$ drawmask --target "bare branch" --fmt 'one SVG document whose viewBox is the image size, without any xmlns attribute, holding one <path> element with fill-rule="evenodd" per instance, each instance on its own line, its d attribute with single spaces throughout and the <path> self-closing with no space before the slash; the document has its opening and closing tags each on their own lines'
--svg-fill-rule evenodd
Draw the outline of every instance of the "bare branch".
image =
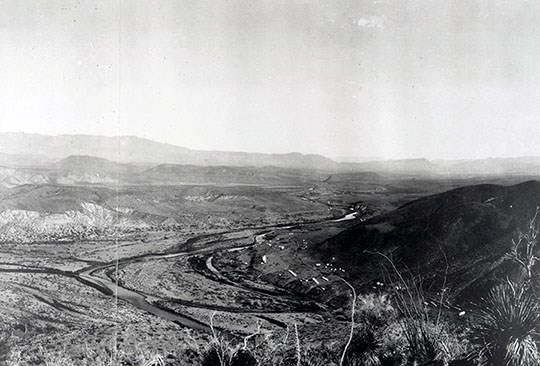
<svg viewBox="0 0 540 366">
<path fill-rule="evenodd" d="M 512 239 L 512 246 L 509 253 L 505 256 L 525 270 L 528 281 L 533 277 L 533 269 L 540 257 L 536 256 L 537 248 L 537 238 L 540 232 L 540 227 L 537 222 L 540 212 L 540 207 L 537 207 L 533 216 L 529 221 L 527 225 L 527 232 L 518 231 L 517 239 Z M 524 243 L 525 248 L 522 247 Z"/>
<path fill-rule="evenodd" d="M 257 320 L 257 329 L 254 333 L 249 335 L 245 337 L 244 338 L 243 343 L 244 341 L 244 348 L 247 349 L 247 343 L 249 339 L 254 337 L 259 334 L 260 334 L 261 330 L 261 325 L 259 320 Z"/>
<path fill-rule="evenodd" d="M 351 324 L 349 338 L 346 344 L 341 357 L 340 362 L 340 366 L 344 366 L 343 365 L 345 358 L 346 353 L 352 341 L 352 340 L 354 333 L 355 320 L 354 317 L 355 313 L 357 296 L 354 288 L 349 282 L 342 278 L 340 279 L 351 289 L 353 297 L 352 301 L 351 318 Z"/>
</svg>

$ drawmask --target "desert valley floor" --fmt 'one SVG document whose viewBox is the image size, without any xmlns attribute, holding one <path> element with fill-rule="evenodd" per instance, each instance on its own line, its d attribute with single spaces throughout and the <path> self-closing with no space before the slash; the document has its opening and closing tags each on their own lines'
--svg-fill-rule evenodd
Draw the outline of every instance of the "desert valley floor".
<svg viewBox="0 0 540 366">
<path fill-rule="evenodd" d="M 363 259 L 354 249 L 366 244 L 354 242 L 367 234 L 367 241 L 383 252 L 387 241 L 382 236 L 407 228 L 399 237 L 415 238 L 413 221 L 429 215 L 430 222 L 422 224 L 424 233 L 430 225 L 463 225 L 456 229 L 463 231 L 493 224 L 492 214 L 500 221 L 509 199 L 517 206 L 524 204 L 512 189 L 540 192 L 535 181 L 515 186 L 526 178 L 457 179 L 418 179 L 404 176 L 386 177 L 370 173 L 332 174 L 298 172 L 284 177 L 282 170 L 273 183 L 167 184 L 24 184 L 0 190 L 0 271 L 3 361 L 19 358 L 30 364 L 53 364 L 52 360 L 65 354 L 83 364 L 106 364 L 105 360 L 121 355 L 160 356 L 166 364 L 199 364 L 201 355 L 216 331 L 231 342 L 253 342 L 252 346 L 283 343 L 283 347 L 294 353 L 293 328 L 305 348 L 341 347 L 350 327 L 351 282 L 359 293 L 382 293 L 388 285 L 380 258 Z M 447 255 L 452 261 L 450 271 L 458 278 L 465 273 L 480 281 L 492 269 L 456 256 L 449 245 Z M 468 304 L 458 300 L 476 287 L 450 281 L 448 286 L 454 286 L 456 302 L 444 309 L 447 316 L 456 317 Z M 469 205 L 479 219 L 473 228 L 464 227 L 462 222 L 471 212 L 461 210 Z M 436 283 L 440 268 L 427 260 L 425 266 L 427 277 Z M 434 232 L 450 241 L 456 234 L 437 227 Z M 511 228 L 507 222 L 498 236 L 511 235 Z M 432 250 L 427 247 L 411 254 L 419 257 Z M 410 263 L 411 253 L 402 252 L 402 260 Z M 450 216 L 440 218 L 440 209 Z"/>
</svg>

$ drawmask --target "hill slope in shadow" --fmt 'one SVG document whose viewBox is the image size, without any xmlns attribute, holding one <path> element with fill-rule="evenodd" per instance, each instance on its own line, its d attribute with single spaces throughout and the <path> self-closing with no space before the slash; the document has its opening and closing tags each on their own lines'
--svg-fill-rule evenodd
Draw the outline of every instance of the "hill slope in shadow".
<svg viewBox="0 0 540 366">
<path fill-rule="evenodd" d="M 426 283 L 438 283 L 439 289 L 448 264 L 448 285 L 454 294 L 465 298 L 482 291 L 495 278 L 509 275 L 509 265 L 502 257 L 509 251 L 512 239 L 528 222 L 540 204 L 540 181 L 529 181 L 518 185 L 508 186 L 484 184 L 460 188 L 415 200 L 393 211 L 368 220 L 345 231 L 321 244 L 317 249 L 322 256 L 328 260 L 333 257 L 335 262 L 348 270 L 349 276 L 361 287 L 366 287 L 383 277 L 382 265 L 390 266 L 380 253 L 392 258 L 399 268 L 422 276 Z"/>
</svg>

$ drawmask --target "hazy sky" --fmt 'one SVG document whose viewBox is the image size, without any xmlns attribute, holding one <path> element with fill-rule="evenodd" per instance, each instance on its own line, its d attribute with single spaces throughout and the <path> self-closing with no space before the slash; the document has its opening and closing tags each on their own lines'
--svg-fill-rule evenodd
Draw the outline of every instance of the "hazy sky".
<svg viewBox="0 0 540 366">
<path fill-rule="evenodd" d="M 110 135 L 135 135 L 192 148 L 268 152 L 296 151 L 328 155 L 442 158 L 471 158 L 493 156 L 540 155 L 540 1 L 444 1 L 276 0 L 254 1 L 204 0 L 132 0 L 114 1 L 0 0 L 0 130 L 54 134 L 75 133 Z"/>
</svg>

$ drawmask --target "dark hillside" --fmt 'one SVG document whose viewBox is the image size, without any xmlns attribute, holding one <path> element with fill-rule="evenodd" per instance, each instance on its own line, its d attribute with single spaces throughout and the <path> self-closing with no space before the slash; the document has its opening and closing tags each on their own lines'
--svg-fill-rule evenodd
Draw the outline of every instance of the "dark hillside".
<svg viewBox="0 0 540 366">
<path fill-rule="evenodd" d="M 531 181 L 512 186 L 504 186 L 484 184 L 460 188 L 415 200 L 391 212 L 376 217 L 343 232 L 322 244 L 319 249 L 327 259 L 334 257 L 336 262 L 341 266 L 348 269 L 349 275 L 361 286 L 369 285 L 373 281 L 381 278 L 381 265 L 385 260 L 379 255 L 367 252 L 380 252 L 392 257 L 401 268 L 409 268 L 412 272 L 421 274 L 426 281 L 443 278 L 446 266 L 445 255 L 450 268 L 448 278 L 450 288 L 456 293 L 466 294 L 495 275 L 502 276 L 506 275 L 502 258 L 509 249 L 512 238 L 520 227 L 524 226 L 534 213 L 536 207 L 540 205 L 540 181 Z"/>
</svg>

